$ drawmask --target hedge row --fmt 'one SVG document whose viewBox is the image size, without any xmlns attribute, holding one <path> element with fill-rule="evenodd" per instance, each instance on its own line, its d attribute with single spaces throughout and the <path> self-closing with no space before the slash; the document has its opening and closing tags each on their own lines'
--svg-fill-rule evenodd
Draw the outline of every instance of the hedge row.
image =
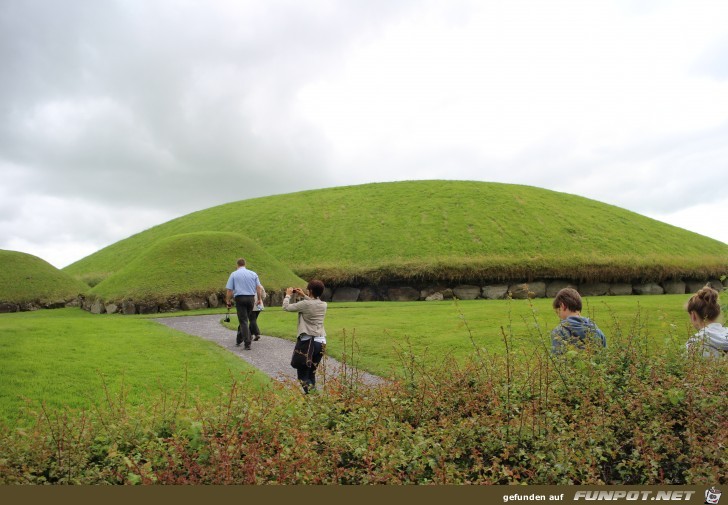
<svg viewBox="0 0 728 505">
<path fill-rule="evenodd" d="M 27 426 L 2 427 L 0 443 L 0 483 L 151 484 L 507 484 L 662 484 L 725 485 L 726 477 L 728 360 L 708 360 L 676 351 L 650 352 L 640 336 L 612 338 L 608 350 L 573 352 L 556 359 L 544 348 L 526 355 L 511 349 L 509 335 L 503 334 L 509 351 L 497 356 L 477 347 L 467 363 L 434 362 L 401 352 L 407 379 L 390 381 L 378 388 L 365 387 L 352 376 L 327 377 L 322 392 L 303 397 L 295 384 L 276 385 L 265 391 L 251 391 L 238 382 L 215 403 L 199 404 L 189 400 L 186 392 L 167 395 L 140 411 L 126 406 L 122 392 L 91 412 L 47 412 L 41 407 Z"/>
</svg>

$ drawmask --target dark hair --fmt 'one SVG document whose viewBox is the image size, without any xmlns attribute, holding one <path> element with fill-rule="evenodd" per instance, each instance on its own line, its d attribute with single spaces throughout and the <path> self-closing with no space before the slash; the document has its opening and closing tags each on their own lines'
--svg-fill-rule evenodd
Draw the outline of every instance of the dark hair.
<svg viewBox="0 0 728 505">
<path fill-rule="evenodd" d="M 552 308 L 557 309 L 563 303 L 567 309 L 573 312 L 580 312 L 582 309 L 582 300 L 578 291 L 572 288 L 562 288 L 556 295 L 553 301 Z"/>
<path fill-rule="evenodd" d="M 310 290 L 314 297 L 318 298 L 323 294 L 325 287 L 323 282 L 319 280 L 313 280 L 308 283 L 307 289 Z"/>
<path fill-rule="evenodd" d="M 694 312 L 704 321 L 712 321 L 718 318 L 721 310 L 718 301 L 719 294 L 718 291 L 709 286 L 706 285 L 690 298 L 687 304 L 687 313 Z"/>
<path fill-rule="evenodd" d="M 237 264 L 240 268 L 240 266 L 245 266 L 246 264 L 246 262 L 244 258 L 240 258 L 237 260 Z"/>
</svg>

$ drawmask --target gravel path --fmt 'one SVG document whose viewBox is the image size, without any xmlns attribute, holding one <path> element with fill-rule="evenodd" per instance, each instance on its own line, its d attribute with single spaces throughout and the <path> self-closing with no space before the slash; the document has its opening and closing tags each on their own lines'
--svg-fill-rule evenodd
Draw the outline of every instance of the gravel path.
<svg viewBox="0 0 728 505">
<path fill-rule="evenodd" d="M 290 365 L 294 342 L 284 339 L 262 335 L 260 340 L 252 342 L 252 350 L 244 350 L 243 346 L 235 347 L 236 332 L 227 328 L 220 323 L 224 315 L 208 315 L 186 316 L 153 319 L 154 321 L 180 331 L 206 339 L 216 343 L 277 380 L 283 381 L 296 378 L 296 371 Z M 341 374 L 342 364 L 330 356 L 325 356 L 317 374 L 317 378 L 321 375 Z M 383 382 L 381 378 L 368 373 L 347 367 L 346 373 L 350 376 L 358 376 L 366 384 L 374 385 Z"/>
</svg>

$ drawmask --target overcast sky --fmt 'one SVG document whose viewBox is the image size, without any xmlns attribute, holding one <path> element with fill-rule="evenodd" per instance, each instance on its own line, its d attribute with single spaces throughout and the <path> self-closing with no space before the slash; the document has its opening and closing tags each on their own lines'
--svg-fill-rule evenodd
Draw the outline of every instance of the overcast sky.
<svg viewBox="0 0 728 505">
<path fill-rule="evenodd" d="M 420 179 L 457 179 L 526 184 L 580 195 L 629 209 L 728 243 L 728 3 L 724 0 L 548 0 L 365 0 L 253 0 L 0 0 L 0 248 L 31 253 L 61 268 L 123 238 L 176 217 L 226 202 L 309 189 L 373 182 Z"/>
</svg>

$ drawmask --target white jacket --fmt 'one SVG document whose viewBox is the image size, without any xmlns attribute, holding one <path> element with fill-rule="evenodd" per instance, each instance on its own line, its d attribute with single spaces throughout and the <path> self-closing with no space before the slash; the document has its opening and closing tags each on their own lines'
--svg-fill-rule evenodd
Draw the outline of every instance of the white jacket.
<svg viewBox="0 0 728 505">
<path fill-rule="evenodd" d="M 707 325 L 690 338 L 686 344 L 687 350 L 696 349 L 701 351 L 703 356 L 708 357 L 715 357 L 726 356 L 728 352 L 728 329 L 719 323 L 714 322 Z"/>
</svg>

